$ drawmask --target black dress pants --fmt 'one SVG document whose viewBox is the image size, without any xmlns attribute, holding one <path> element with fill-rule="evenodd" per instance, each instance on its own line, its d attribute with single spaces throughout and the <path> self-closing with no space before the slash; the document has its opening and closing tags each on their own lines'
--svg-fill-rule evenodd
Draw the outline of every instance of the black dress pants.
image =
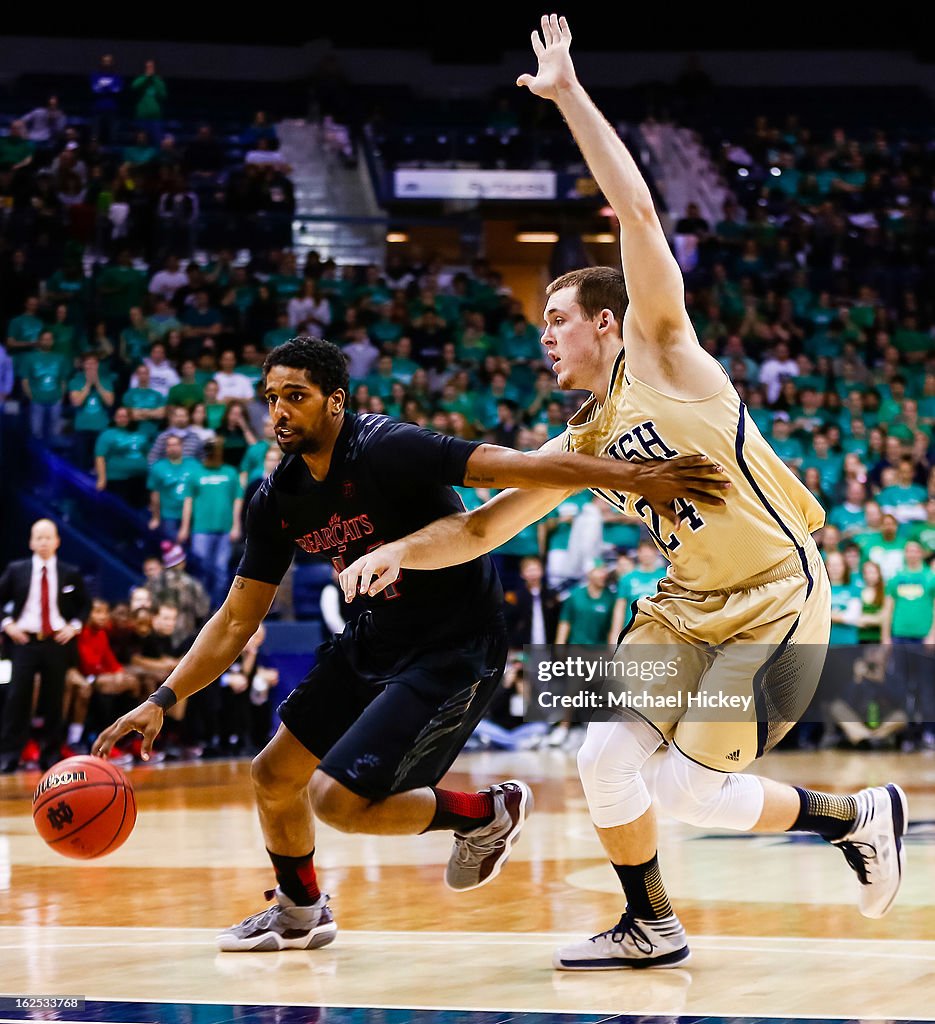
<svg viewBox="0 0 935 1024">
<path fill-rule="evenodd" d="M 26 644 L 12 644 L 11 656 L 12 668 L 0 731 L 0 770 L 14 770 L 29 735 L 34 681 L 36 673 L 41 677 L 37 712 L 44 720 L 40 757 L 40 764 L 44 771 L 60 759 L 60 749 L 63 738 L 63 703 L 66 671 L 70 662 L 73 641 L 63 646 L 50 637 L 41 640 L 32 634 Z"/>
</svg>

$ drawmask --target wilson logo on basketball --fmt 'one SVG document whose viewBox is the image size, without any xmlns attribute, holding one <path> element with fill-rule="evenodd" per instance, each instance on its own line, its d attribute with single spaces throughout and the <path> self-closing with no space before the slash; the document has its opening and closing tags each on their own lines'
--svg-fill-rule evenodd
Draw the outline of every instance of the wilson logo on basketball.
<svg viewBox="0 0 935 1024">
<path fill-rule="evenodd" d="M 359 540 L 374 533 L 374 529 L 366 513 L 345 521 L 336 513 L 329 519 L 328 526 L 311 532 L 296 540 L 296 544 L 306 552 L 312 554 L 323 552 L 333 549 L 343 549 L 351 540 Z"/>
<path fill-rule="evenodd" d="M 34 803 L 41 795 L 51 789 L 54 789 L 64 785 L 68 785 L 74 782 L 82 782 L 87 781 L 87 774 L 83 771 L 68 771 L 61 773 L 48 776 L 42 780 L 35 791 L 33 799 Z"/>
</svg>

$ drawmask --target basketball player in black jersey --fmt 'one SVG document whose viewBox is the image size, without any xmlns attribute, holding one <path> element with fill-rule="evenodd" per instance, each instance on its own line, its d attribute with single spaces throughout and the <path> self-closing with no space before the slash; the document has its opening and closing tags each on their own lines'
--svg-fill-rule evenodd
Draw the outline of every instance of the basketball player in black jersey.
<svg viewBox="0 0 935 1024">
<path fill-rule="evenodd" d="M 434 830 L 455 831 L 454 849 L 446 871 L 446 884 L 459 891 L 479 887 L 497 876 L 532 804 L 527 785 L 511 780 L 470 795 L 436 788 L 483 714 L 500 681 L 507 649 L 500 583 L 487 555 L 437 572 L 408 572 L 376 599 L 365 598 L 364 614 L 319 648 L 315 666 L 279 708 L 282 726 L 251 766 L 261 825 L 277 881 L 275 905 L 222 932 L 217 943 L 225 952 L 313 948 L 332 942 L 337 929 L 313 869 L 315 817 L 345 832 L 411 834 Z M 340 570 L 370 550 L 464 508 L 450 485 L 553 487 L 601 486 L 640 493 L 660 505 L 681 497 L 718 505 L 726 483 L 718 468 L 699 458 L 637 464 L 560 452 L 525 453 L 441 435 L 378 415 L 352 415 L 345 410 L 349 376 L 342 352 L 329 342 L 301 337 L 272 351 L 264 367 L 267 399 L 283 460 L 250 501 L 245 552 L 228 596 L 168 680 L 151 698 L 100 734 L 94 753 L 106 757 L 114 742 L 130 731 L 143 733 L 142 756 L 147 757 L 168 708 L 211 683 L 231 665 L 266 614 L 297 547 L 330 560 Z"/>
</svg>

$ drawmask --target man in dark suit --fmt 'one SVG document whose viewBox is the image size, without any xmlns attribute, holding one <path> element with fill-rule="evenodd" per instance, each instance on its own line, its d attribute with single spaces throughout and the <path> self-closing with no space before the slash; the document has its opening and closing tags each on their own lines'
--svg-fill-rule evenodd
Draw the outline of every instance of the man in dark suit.
<svg viewBox="0 0 935 1024">
<path fill-rule="evenodd" d="M 9 773 L 16 771 L 22 749 L 28 737 L 35 675 L 40 675 L 39 712 L 44 720 L 44 733 L 39 764 L 44 771 L 59 760 L 63 728 L 63 699 L 66 670 L 73 657 L 74 640 L 90 612 L 90 601 L 83 578 L 77 568 L 58 561 L 56 553 L 61 543 L 56 525 L 48 519 L 40 519 L 32 525 L 30 537 L 32 558 L 10 563 L 0 578 L 0 627 L 11 641 L 12 674 L 0 728 L 0 772 Z"/>
<path fill-rule="evenodd" d="M 505 594 L 511 647 L 520 648 L 527 644 L 545 645 L 554 643 L 560 612 L 560 600 L 558 594 L 545 586 L 542 560 L 529 555 L 520 561 L 520 574 L 524 585 Z"/>
</svg>

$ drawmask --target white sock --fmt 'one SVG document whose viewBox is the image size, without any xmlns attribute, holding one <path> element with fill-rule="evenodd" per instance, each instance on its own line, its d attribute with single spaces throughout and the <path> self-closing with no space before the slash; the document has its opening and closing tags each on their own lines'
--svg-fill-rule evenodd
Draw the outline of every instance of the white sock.
<svg viewBox="0 0 935 1024">
<path fill-rule="evenodd" d="M 83 723 L 72 723 L 68 726 L 66 743 L 70 746 L 80 742 L 84 727 Z"/>
</svg>

